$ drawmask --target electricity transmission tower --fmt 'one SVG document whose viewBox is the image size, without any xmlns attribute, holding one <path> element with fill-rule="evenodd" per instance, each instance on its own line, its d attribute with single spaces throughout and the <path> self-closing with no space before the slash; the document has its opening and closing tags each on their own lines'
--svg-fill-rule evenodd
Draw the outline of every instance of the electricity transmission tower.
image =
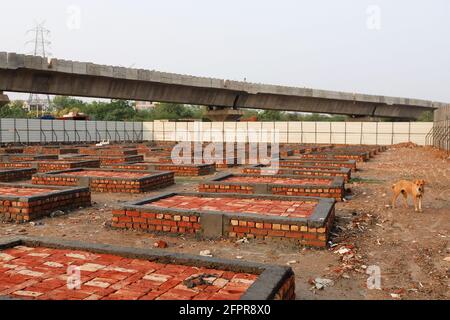
<svg viewBox="0 0 450 320">
<path fill-rule="evenodd" d="M 39 56 L 44 58 L 48 58 L 51 54 L 48 50 L 51 44 L 50 39 L 50 30 L 45 28 L 45 21 L 40 23 L 36 22 L 34 28 L 27 31 L 27 35 L 31 35 L 34 37 L 32 39 L 26 42 L 26 45 L 33 45 L 34 49 L 28 53 L 35 56 Z M 30 94 L 28 100 L 28 105 L 29 111 L 35 110 L 37 118 L 39 116 L 39 111 L 43 114 L 51 109 L 51 103 L 50 96 L 48 95 Z"/>
</svg>

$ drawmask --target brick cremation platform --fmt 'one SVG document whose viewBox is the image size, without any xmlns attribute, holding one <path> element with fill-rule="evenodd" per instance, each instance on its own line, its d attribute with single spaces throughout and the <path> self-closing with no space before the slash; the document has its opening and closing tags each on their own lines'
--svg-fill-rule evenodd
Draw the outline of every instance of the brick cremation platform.
<svg viewBox="0 0 450 320">
<path fill-rule="evenodd" d="M 321 167 L 301 166 L 281 168 L 273 168 L 267 165 L 263 165 L 254 165 L 242 169 L 243 174 L 270 174 L 275 175 L 279 174 L 284 175 L 302 175 L 306 176 L 308 175 L 312 176 L 337 177 L 343 177 L 345 182 L 348 182 L 351 178 L 351 168 L 329 167 Z"/>
<path fill-rule="evenodd" d="M 83 160 L 63 159 L 61 160 L 50 160 L 43 162 L 38 162 L 37 167 L 39 172 L 49 172 L 53 171 L 73 169 L 80 168 L 100 168 L 100 160 Z"/>
<path fill-rule="evenodd" d="M 79 151 L 80 154 L 86 155 L 97 156 L 95 155 L 106 156 L 131 156 L 138 155 L 138 153 L 137 149 L 129 149 L 114 147 L 96 147 L 92 148 L 81 148 Z"/>
<path fill-rule="evenodd" d="M 216 168 L 219 169 L 223 169 L 235 167 L 238 163 L 238 159 L 236 158 L 225 158 L 220 160 L 209 158 L 204 159 L 202 158 L 197 159 L 193 158 L 182 158 L 181 161 L 186 164 L 192 163 L 193 164 L 199 163 L 204 164 L 215 164 Z M 160 163 L 169 164 L 173 164 L 173 161 L 171 157 L 163 157 L 158 159 L 159 164 Z"/>
<path fill-rule="evenodd" d="M 22 223 L 41 218 L 50 215 L 53 211 L 72 209 L 91 205 L 91 195 L 88 188 L 72 188 L 50 187 L 38 187 L 31 185 L 18 185 L 0 184 L 0 220 L 10 222 Z"/>
<path fill-rule="evenodd" d="M 36 168 L 37 166 L 37 162 L 35 161 L 30 161 L 28 162 L 0 162 L 0 167 L 1 169 L 12 168 L 10 169 L 19 168 Z"/>
<path fill-rule="evenodd" d="M 148 162 L 134 162 L 136 163 L 131 163 L 112 165 L 110 167 L 115 169 L 132 170 L 158 171 L 170 171 L 174 172 L 176 176 L 197 176 L 210 175 L 216 172 L 214 164 L 186 165 L 180 165 L 160 163 Z"/>
<path fill-rule="evenodd" d="M 81 156 L 77 156 L 69 158 L 67 159 L 76 160 L 99 160 L 101 164 L 102 167 L 106 167 L 115 164 L 127 163 L 132 162 L 140 162 L 144 161 L 144 157 L 142 155 L 122 156 L 107 156 L 101 155 L 97 156 L 79 155 Z"/>
<path fill-rule="evenodd" d="M 26 146 L 23 152 L 26 154 L 39 154 L 56 155 L 78 154 L 78 148 L 73 147 L 51 146 Z"/>
<path fill-rule="evenodd" d="M 344 195 L 344 178 L 340 177 L 319 177 L 288 175 L 269 175 L 265 176 L 245 174 L 235 174 L 225 173 L 213 178 L 199 184 L 199 191 L 213 193 L 232 193 L 255 194 L 267 194 L 297 196 L 308 196 L 326 198 L 333 198 L 340 201 Z"/>
<path fill-rule="evenodd" d="M 263 240 L 278 239 L 290 240 L 305 245 L 319 247 L 325 247 L 329 239 L 335 213 L 335 201 L 331 199 L 326 199 L 310 197 L 301 197 L 258 195 L 195 193 L 169 193 L 126 205 L 121 208 L 113 211 L 112 227 L 120 229 L 131 229 L 149 232 L 176 234 L 190 234 L 202 238 L 241 237 L 254 238 Z"/>
<path fill-rule="evenodd" d="M 357 162 L 354 160 L 336 160 L 316 159 L 294 158 L 288 158 L 279 160 L 279 167 L 287 167 L 308 166 L 331 167 L 338 167 L 349 168 L 356 172 L 357 168 Z"/>
<path fill-rule="evenodd" d="M 340 160 L 354 160 L 360 162 L 364 162 L 369 160 L 370 158 L 370 153 L 368 152 L 359 152 L 353 151 L 355 152 L 346 151 L 348 152 L 340 151 L 329 151 L 325 152 L 317 152 L 306 154 L 299 155 L 298 157 L 301 158 L 309 159 L 309 158 L 313 159 L 317 159 Z"/>
<path fill-rule="evenodd" d="M 44 173 L 39 173 L 33 176 L 32 180 L 33 184 L 42 185 L 77 186 L 90 187 L 92 191 L 97 192 L 120 193 L 141 193 L 166 187 L 174 184 L 174 172 L 160 172 L 162 171 L 151 172 L 107 169 L 72 169 L 70 170 L 56 171 Z"/>
<path fill-rule="evenodd" d="M 20 147 L 4 147 L 0 148 L 0 154 L 22 154 L 24 152 L 24 148 Z"/>
<path fill-rule="evenodd" d="M 33 154 L 17 154 L 15 155 L 11 155 L 5 156 L 3 157 L 4 161 L 15 162 L 26 162 L 44 160 L 56 160 L 58 159 L 58 155 L 47 155 L 37 154 L 39 155 Z"/>
<path fill-rule="evenodd" d="M 0 182 L 11 182 L 25 180 L 30 180 L 32 176 L 32 175 L 36 173 L 36 169 L 30 168 L 20 168 L 12 169 L 0 168 Z"/>
<path fill-rule="evenodd" d="M 290 267 L 227 260 L 181 254 L 173 254 L 154 250 L 116 247 L 108 245 L 89 244 L 38 238 L 13 238 L 0 240 L 0 296 L 7 299 L 44 300 L 290 300 L 295 298 L 295 286 L 294 273 Z M 69 286 L 69 267 L 80 274 L 80 283 L 78 288 Z"/>
</svg>

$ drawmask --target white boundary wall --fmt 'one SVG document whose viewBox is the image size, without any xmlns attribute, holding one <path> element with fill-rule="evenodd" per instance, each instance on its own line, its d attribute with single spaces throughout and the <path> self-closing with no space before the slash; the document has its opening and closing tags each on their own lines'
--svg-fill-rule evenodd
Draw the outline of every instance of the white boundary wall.
<svg viewBox="0 0 450 320">
<path fill-rule="evenodd" d="M 116 142 L 125 141 L 142 141 L 143 127 L 142 122 L 92 121 L 56 120 L 25 119 L 0 119 L 0 143 L 61 143 L 94 142 L 104 139 Z"/>
<path fill-rule="evenodd" d="M 143 140 L 166 141 L 201 141 L 208 142 L 212 141 L 219 142 L 270 142 L 270 138 L 265 137 L 264 132 L 278 131 L 281 143 L 312 143 L 345 144 L 389 145 L 407 142 L 411 142 L 421 145 L 426 145 L 426 137 L 433 128 L 433 122 L 170 122 L 157 121 L 143 123 Z"/>
<path fill-rule="evenodd" d="M 280 143 L 308 143 L 388 145 L 406 142 L 411 142 L 421 145 L 425 145 L 427 136 L 432 130 L 433 122 L 285 122 L 165 122 L 161 121 L 149 122 L 84 121 L 62 120 L 16 119 L 0 119 L 0 143 L 60 143 L 93 142 L 105 139 L 116 142 L 131 141 L 185 141 L 224 142 L 271 142 L 272 138 L 265 133 L 278 132 Z"/>
</svg>

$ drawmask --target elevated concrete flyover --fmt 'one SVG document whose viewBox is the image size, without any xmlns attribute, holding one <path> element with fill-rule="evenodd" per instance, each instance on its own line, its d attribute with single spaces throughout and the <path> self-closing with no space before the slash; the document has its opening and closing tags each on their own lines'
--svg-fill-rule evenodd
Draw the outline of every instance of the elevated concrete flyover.
<svg viewBox="0 0 450 320">
<path fill-rule="evenodd" d="M 60 95 L 119 99 L 204 105 L 219 110 L 225 108 L 236 110 L 242 108 L 337 114 L 360 116 L 416 119 L 425 111 L 431 111 L 447 104 L 421 100 L 339 92 L 251 83 L 198 77 L 153 71 L 101 65 L 91 63 L 53 59 L 49 60 L 39 57 L 4 52 L 0 54 L 0 91 L 21 92 Z"/>
</svg>

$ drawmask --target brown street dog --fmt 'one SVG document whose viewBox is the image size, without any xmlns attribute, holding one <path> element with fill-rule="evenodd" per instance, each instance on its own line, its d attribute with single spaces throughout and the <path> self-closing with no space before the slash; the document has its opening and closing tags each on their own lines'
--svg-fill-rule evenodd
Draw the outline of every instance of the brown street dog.
<svg viewBox="0 0 450 320">
<path fill-rule="evenodd" d="M 407 200 L 409 194 L 413 197 L 415 209 L 416 212 L 422 212 L 422 200 L 425 190 L 425 180 L 415 180 L 414 182 L 402 180 L 398 182 L 392 186 L 393 193 L 392 204 L 393 209 L 400 194 L 403 194 L 404 204 L 405 208 L 408 208 L 408 204 Z"/>
</svg>

